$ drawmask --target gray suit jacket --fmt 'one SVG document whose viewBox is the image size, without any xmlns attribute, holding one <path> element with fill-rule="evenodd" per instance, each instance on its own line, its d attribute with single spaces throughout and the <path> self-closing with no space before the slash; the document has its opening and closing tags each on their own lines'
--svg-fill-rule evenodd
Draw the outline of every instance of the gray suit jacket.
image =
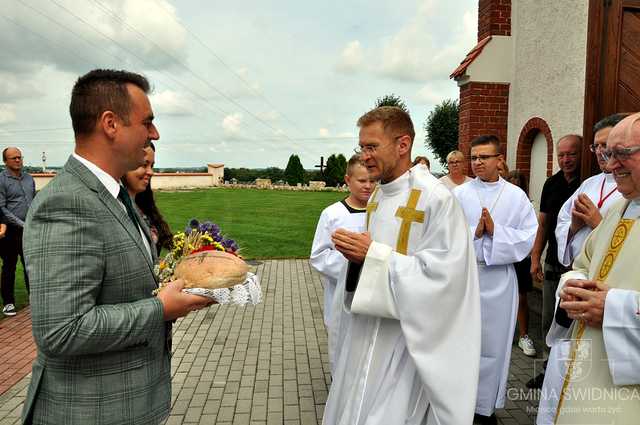
<svg viewBox="0 0 640 425">
<path fill-rule="evenodd" d="M 121 205 L 86 167 L 71 156 L 60 174 L 36 196 L 27 217 L 24 236 L 24 251 L 27 271 L 31 282 L 31 303 L 33 332 L 37 347 L 37 358 L 33 365 L 33 374 L 23 413 L 23 422 L 38 424 L 156 424 L 168 415 L 170 407 L 170 360 L 165 336 L 171 331 L 164 322 L 162 304 L 151 293 L 158 286 L 153 271 L 153 260 L 149 258 L 138 231 Z"/>
</svg>

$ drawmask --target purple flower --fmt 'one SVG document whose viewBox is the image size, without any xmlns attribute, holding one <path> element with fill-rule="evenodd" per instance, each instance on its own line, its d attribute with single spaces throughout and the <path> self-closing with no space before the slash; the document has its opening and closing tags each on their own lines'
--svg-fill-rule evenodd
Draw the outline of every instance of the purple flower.
<svg viewBox="0 0 640 425">
<path fill-rule="evenodd" d="M 193 229 L 197 229 L 199 226 L 199 221 L 196 219 L 194 218 L 189 221 L 189 227 Z"/>
<path fill-rule="evenodd" d="M 237 251 L 238 247 L 235 241 L 231 239 L 226 239 L 222 241 L 222 245 L 224 246 L 225 250 L 230 251 Z"/>
</svg>

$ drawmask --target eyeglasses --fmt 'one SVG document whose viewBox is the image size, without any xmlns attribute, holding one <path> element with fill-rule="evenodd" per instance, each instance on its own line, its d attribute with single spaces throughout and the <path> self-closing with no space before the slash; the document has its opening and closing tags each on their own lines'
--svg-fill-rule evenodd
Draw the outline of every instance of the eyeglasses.
<svg viewBox="0 0 640 425">
<path fill-rule="evenodd" d="M 471 162 L 480 161 L 480 162 L 484 162 L 491 158 L 494 158 L 500 156 L 500 154 L 495 154 L 491 155 L 485 155 L 471 156 L 470 158 Z"/>
<path fill-rule="evenodd" d="M 21 160 L 24 158 L 21 156 L 16 156 L 12 157 L 8 157 L 7 160 Z"/>
<path fill-rule="evenodd" d="M 356 155 L 360 155 L 365 154 L 370 155 L 376 152 L 376 149 L 380 146 L 378 145 L 366 145 L 356 148 L 352 149 Z"/>
<path fill-rule="evenodd" d="M 604 160 L 608 161 L 613 158 L 619 161 L 623 161 L 628 160 L 631 156 L 640 151 L 640 146 L 635 146 L 633 147 L 612 149 L 614 150 L 606 149 L 601 151 L 601 155 Z"/>
<path fill-rule="evenodd" d="M 381 147 L 381 145 L 374 145 L 370 144 L 368 145 L 360 146 L 356 148 L 353 149 L 354 153 L 358 155 L 367 154 L 367 155 L 371 155 L 375 153 L 377 149 Z M 401 135 L 401 136 L 394 137 L 394 142 L 404 136 L 405 135 Z"/>
<path fill-rule="evenodd" d="M 606 148 L 606 144 L 590 144 L 589 146 L 589 150 L 594 153 L 598 150 L 598 149 L 603 150 Z"/>
</svg>

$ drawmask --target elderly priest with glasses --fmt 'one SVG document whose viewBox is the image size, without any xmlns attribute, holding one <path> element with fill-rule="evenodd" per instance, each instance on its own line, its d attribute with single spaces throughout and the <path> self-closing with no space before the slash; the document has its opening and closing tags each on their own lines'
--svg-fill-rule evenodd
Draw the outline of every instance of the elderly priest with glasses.
<svg viewBox="0 0 640 425">
<path fill-rule="evenodd" d="M 609 208 L 602 221 L 588 237 L 581 252 L 573 262 L 573 270 L 563 275 L 559 287 L 560 306 L 574 322 L 566 334 L 572 341 L 555 420 L 556 424 L 626 424 L 637 423 L 640 413 L 640 265 L 638 260 L 640 228 L 636 222 L 640 214 L 640 114 L 636 113 L 626 118 L 614 127 L 607 140 L 607 148 L 601 153 L 614 177 L 618 190 L 624 198 Z M 554 321 L 553 327 L 560 326 Z"/>
<path fill-rule="evenodd" d="M 371 175 L 381 181 L 367 204 L 367 232 L 357 233 L 339 229 L 332 235 L 335 246 L 351 262 L 348 266 L 344 307 L 352 313 L 344 344 L 339 354 L 323 420 L 324 425 L 352 425 L 471 424 L 475 405 L 480 349 L 480 309 L 477 271 L 471 237 L 462 210 L 449 190 L 422 165 L 411 166 L 411 149 L 415 133 L 409 115 L 397 107 L 379 107 L 359 118 L 359 143 L 363 160 Z"/>
</svg>

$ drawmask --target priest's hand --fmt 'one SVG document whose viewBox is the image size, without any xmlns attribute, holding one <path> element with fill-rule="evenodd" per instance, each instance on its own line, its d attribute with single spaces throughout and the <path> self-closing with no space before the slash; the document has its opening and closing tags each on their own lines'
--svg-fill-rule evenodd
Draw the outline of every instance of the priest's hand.
<svg viewBox="0 0 640 425">
<path fill-rule="evenodd" d="M 574 235 L 581 229 L 585 226 L 585 224 L 584 219 L 583 219 L 581 214 L 576 211 L 575 206 L 575 202 L 574 204 L 574 208 L 572 208 L 571 213 L 571 221 L 569 231 L 569 235 L 570 237 Z"/>
<path fill-rule="evenodd" d="M 601 327 L 604 315 L 605 300 L 609 289 L 607 285 L 601 282 L 590 280 L 583 280 L 569 279 L 560 292 L 560 307 L 567 311 L 568 316 L 573 319 L 584 321 L 588 326 L 595 327 Z"/>
<path fill-rule="evenodd" d="M 494 223 L 490 213 L 488 209 L 487 208 L 483 208 L 482 210 L 481 217 L 484 222 L 484 229 L 487 234 L 492 237 L 493 237 L 494 231 Z"/>
<path fill-rule="evenodd" d="M 598 226 L 602 220 L 602 216 L 598 208 L 585 193 L 580 193 L 574 203 L 574 209 L 572 213 L 572 217 L 574 215 L 581 220 L 592 229 Z"/>
<path fill-rule="evenodd" d="M 483 238 L 482 237 L 485 231 L 485 222 L 483 216 L 481 215 L 479 219 L 478 224 L 474 233 L 475 239 Z"/>
<path fill-rule="evenodd" d="M 349 261 L 359 264 L 363 263 L 369 248 L 372 242 L 369 232 L 361 233 L 352 232 L 341 228 L 335 231 L 332 235 L 332 240 L 337 250 L 343 254 Z"/>
</svg>

